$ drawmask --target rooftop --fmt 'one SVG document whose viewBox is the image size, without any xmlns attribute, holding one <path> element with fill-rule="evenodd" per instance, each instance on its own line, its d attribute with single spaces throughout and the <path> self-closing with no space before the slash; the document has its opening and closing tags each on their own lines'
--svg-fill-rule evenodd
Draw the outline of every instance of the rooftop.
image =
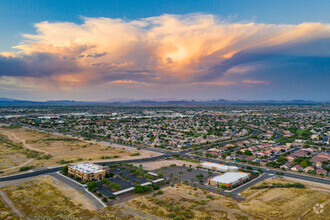
<svg viewBox="0 0 330 220">
<path fill-rule="evenodd" d="M 215 167 L 221 169 L 236 169 L 239 167 L 233 166 L 229 166 L 221 164 L 214 163 L 208 162 L 205 162 L 201 163 L 201 164 L 208 167 Z"/>
<path fill-rule="evenodd" d="M 79 164 L 76 165 L 70 166 L 71 167 L 74 169 L 78 170 L 85 173 L 95 173 L 102 172 L 103 170 L 101 166 L 95 164 L 89 163 L 83 163 Z"/>
<path fill-rule="evenodd" d="M 224 183 L 228 184 L 236 181 L 242 178 L 249 176 L 249 174 L 241 172 L 229 172 L 224 174 L 223 174 L 212 178 L 213 181 Z"/>
</svg>

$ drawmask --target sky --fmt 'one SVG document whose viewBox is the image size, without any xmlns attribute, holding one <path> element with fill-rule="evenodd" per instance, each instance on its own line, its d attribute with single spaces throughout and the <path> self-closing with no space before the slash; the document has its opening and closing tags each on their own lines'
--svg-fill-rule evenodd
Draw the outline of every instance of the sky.
<svg viewBox="0 0 330 220">
<path fill-rule="evenodd" d="M 0 97 L 29 100 L 73 100 L 98 101 L 125 98 L 134 99 L 212 100 L 217 99 L 240 100 L 288 100 L 299 99 L 321 101 L 330 101 L 330 1 L 288 0 L 255 0 L 183 1 L 179 0 L 157 1 L 141 1 L 61 0 L 54 1 L 34 0 L 1 0 L 0 9 Z"/>
</svg>

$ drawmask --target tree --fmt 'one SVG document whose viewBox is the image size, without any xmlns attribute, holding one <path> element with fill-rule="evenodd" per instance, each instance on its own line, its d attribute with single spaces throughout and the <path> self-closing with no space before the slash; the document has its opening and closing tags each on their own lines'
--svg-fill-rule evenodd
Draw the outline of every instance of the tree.
<svg viewBox="0 0 330 220">
<path fill-rule="evenodd" d="M 227 186 L 225 184 L 221 183 L 220 184 L 219 182 L 218 187 L 223 189 L 226 190 L 227 188 Z"/>
<path fill-rule="evenodd" d="M 144 193 L 144 190 L 142 186 L 138 184 L 139 185 L 136 185 L 134 189 L 134 193 L 140 194 Z"/>
<path fill-rule="evenodd" d="M 98 186 L 97 182 L 95 181 L 91 181 L 93 182 L 89 182 L 87 185 L 88 190 L 92 192 L 96 191 L 96 190 Z"/>
<path fill-rule="evenodd" d="M 147 186 L 142 186 L 138 184 L 139 185 L 136 185 L 134 189 L 134 193 L 141 194 L 143 193 L 152 191 L 151 187 Z"/>
<path fill-rule="evenodd" d="M 68 165 L 67 165 L 63 167 L 62 166 L 61 171 L 63 175 L 67 175 L 68 173 Z"/>
<path fill-rule="evenodd" d="M 288 160 L 287 158 L 283 157 L 279 157 L 276 161 L 281 165 L 285 164 Z"/>
<path fill-rule="evenodd" d="M 305 160 L 303 161 L 299 164 L 303 167 L 307 167 L 308 166 L 306 161 Z"/>
<path fill-rule="evenodd" d="M 244 153 L 246 155 L 253 155 L 251 151 L 249 150 L 245 150 Z"/>
</svg>

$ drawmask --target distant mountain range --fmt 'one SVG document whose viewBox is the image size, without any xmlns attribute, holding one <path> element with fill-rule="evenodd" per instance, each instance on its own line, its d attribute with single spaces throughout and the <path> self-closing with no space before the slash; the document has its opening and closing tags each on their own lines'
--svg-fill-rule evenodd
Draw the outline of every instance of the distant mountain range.
<svg viewBox="0 0 330 220">
<path fill-rule="evenodd" d="M 284 101 L 272 100 L 255 100 L 257 101 L 239 100 L 234 101 L 232 100 L 226 100 L 222 99 L 216 100 L 186 100 L 164 99 L 135 99 L 119 98 L 109 99 L 102 101 L 85 101 L 63 100 L 37 101 L 23 100 L 19 100 L 7 98 L 0 98 L 0 105 L 34 105 L 90 105 L 97 104 L 120 105 L 155 105 L 159 104 L 166 105 L 174 105 L 209 104 L 323 104 L 329 104 L 330 101 L 326 101 L 322 102 L 305 100 L 291 100 L 287 101 L 283 100 Z"/>
</svg>

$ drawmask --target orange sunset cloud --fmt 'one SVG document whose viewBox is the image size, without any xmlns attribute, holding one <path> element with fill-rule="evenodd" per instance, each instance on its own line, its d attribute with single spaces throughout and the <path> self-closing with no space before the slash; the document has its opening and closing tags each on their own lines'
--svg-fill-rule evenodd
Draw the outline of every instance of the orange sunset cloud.
<svg viewBox="0 0 330 220">
<path fill-rule="evenodd" d="M 83 24 L 63 22 L 50 23 L 46 22 L 35 24 L 36 34 L 24 34 L 25 39 L 21 44 L 13 47 L 21 51 L 14 53 L 2 52 L 0 58 L 5 65 L 0 73 L 0 77 L 15 77 L 19 78 L 30 77 L 61 86 L 71 87 L 104 84 L 132 84 L 137 82 L 152 83 L 187 83 L 226 86 L 241 84 L 248 84 L 253 85 L 270 83 L 265 80 L 232 79 L 231 77 L 251 72 L 263 66 L 262 62 L 255 64 L 246 63 L 251 59 L 249 54 L 268 53 L 291 55 L 290 47 L 300 46 L 319 39 L 330 38 L 330 24 L 306 23 L 295 25 L 271 25 L 251 23 L 230 23 L 219 20 L 213 15 L 196 14 L 182 15 L 166 15 L 135 20 L 128 20 L 104 18 L 83 18 Z M 322 50 L 318 51 L 305 50 L 301 54 L 324 56 L 329 55 L 330 51 Z M 9 65 L 16 65 L 18 70 L 13 71 Z"/>
</svg>

